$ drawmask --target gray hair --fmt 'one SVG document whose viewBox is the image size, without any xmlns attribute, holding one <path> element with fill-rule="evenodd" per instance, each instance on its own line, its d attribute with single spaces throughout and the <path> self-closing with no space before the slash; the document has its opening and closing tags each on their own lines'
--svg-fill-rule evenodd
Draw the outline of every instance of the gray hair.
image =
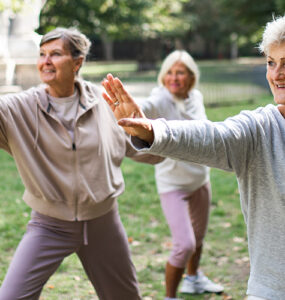
<svg viewBox="0 0 285 300">
<path fill-rule="evenodd" d="M 189 69 L 190 73 L 192 73 L 194 77 L 193 86 L 189 89 L 191 89 L 198 84 L 199 80 L 200 74 L 198 67 L 194 60 L 190 54 L 184 50 L 175 50 L 166 57 L 162 63 L 160 71 L 158 75 L 158 82 L 160 85 L 164 85 L 163 81 L 164 77 L 171 67 L 177 62 L 181 62 Z"/>
<path fill-rule="evenodd" d="M 74 59 L 81 57 L 85 60 L 89 52 L 89 51 L 91 44 L 90 40 L 83 34 L 78 30 L 74 28 L 63 28 L 59 27 L 44 35 L 41 40 L 40 45 L 41 46 L 44 44 L 53 40 L 59 39 L 63 40 L 65 47 L 69 50 L 71 54 Z"/>
<path fill-rule="evenodd" d="M 280 44 L 285 41 L 285 16 L 284 16 L 272 20 L 272 21 L 267 23 L 265 29 L 263 33 L 262 41 L 259 45 L 259 50 L 266 55 L 267 55 L 270 47 L 274 44 Z"/>
</svg>

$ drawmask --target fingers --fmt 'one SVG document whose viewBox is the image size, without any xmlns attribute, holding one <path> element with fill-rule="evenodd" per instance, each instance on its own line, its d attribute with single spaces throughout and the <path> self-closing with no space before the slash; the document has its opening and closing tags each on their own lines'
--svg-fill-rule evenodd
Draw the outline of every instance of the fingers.
<svg viewBox="0 0 285 300">
<path fill-rule="evenodd" d="M 150 120 L 148 119 L 141 119 L 125 118 L 118 121 L 119 126 L 123 126 L 125 130 L 129 133 L 134 136 L 136 136 L 143 140 L 144 140 L 150 144 L 152 144 L 154 139 L 154 135 L 152 125 Z"/>
<path fill-rule="evenodd" d="M 118 124 L 121 126 L 125 127 L 142 128 L 147 129 L 148 127 L 148 130 L 152 127 L 151 124 L 150 120 L 141 118 L 124 118 L 120 120 L 119 119 Z"/>
<path fill-rule="evenodd" d="M 134 102 L 132 98 L 128 92 L 125 89 L 122 83 L 119 78 L 115 77 L 115 79 L 112 74 L 107 74 L 106 78 L 108 78 L 104 81 L 105 83 L 107 88 L 108 88 L 107 92 L 109 93 L 109 89 L 112 94 L 110 94 L 111 97 L 114 101 L 113 96 L 116 98 L 116 101 L 123 102 Z"/>
<path fill-rule="evenodd" d="M 117 101 L 116 96 L 109 81 L 105 79 L 104 79 L 101 84 L 102 84 L 108 94 L 108 99 L 112 101 L 112 103 L 116 102 Z M 103 98 L 106 100 L 108 100 L 105 97 Z M 107 96 L 106 93 L 105 96 Z"/>
<path fill-rule="evenodd" d="M 112 110 L 114 110 L 115 106 L 113 102 L 109 96 L 105 93 L 103 91 L 102 95 L 106 102 L 108 103 Z"/>
</svg>

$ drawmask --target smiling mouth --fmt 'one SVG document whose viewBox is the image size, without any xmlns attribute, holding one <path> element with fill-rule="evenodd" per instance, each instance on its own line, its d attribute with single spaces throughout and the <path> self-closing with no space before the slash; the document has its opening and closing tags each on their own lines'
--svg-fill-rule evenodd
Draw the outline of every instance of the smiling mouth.
<svg viewBox="0 0 285 300">
<path fill-rule="evenodd" d="M 54 70 L 44 70 L 41 72 L 46 73 L 54 73 L 56 71 Z"/>
<path fill-rule="evenodd" d="M 279 84 L 275 83 L 275 86 L 278 88 L 285 88 L 285 84 Z"/>
</svg>

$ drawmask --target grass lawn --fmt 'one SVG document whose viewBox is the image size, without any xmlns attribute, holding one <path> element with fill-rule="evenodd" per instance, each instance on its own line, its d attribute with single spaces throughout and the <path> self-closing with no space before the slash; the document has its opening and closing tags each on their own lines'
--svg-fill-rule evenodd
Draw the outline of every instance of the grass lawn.
<svg viewBox="0 0 285 300">
<path fill-rule="evenodd" d="M 126 158 L 122 166 L 126 184 L 126 191 L 119 199 L 119 207 L 122 219 L 129 237 L 130 246 L 144 300 L 155 300 L 163 299 L 164 293 L 164 267 L 171 249 L 171 241 L 168 228 L 161 210 L 159 199 L 156 192 L 153 170 L 153 166 L 136 163 Z M 243 217 L 240 210 L 239 195 L 234 174 L 212 169 L 211 178 L 213 193 L 210 222 L 204 248 L 201 266 L 205 273 L 225 286 L 225 293 L 221 295 L 208 294 L 204 295 L 187 296 L 179 295 L 185 299 L 207 299 L 211 300 L 218 299 L 244 299 L 249 270 L 246 233 Z M 23 187 L 12 158 L 1 150 L 0 155 L 1 173 L 0 171 L 0 284 L 3 279 L 16 247 L 25 230 L 26 224 L 29 219 L 30 210 L 21 199 L 23 191 Z M 92 300 L 98 299 L 92 287 L 86 277 L 76 256 L 72 255 L 65 260 L 57 271 L 50 279 L 44 289 L 40 300 L 75 300 L 79 299 Z M 207 113 L 210 120 L 219 121 L 244 109 L 251 109 L 268 103 L 272 101 L 271 97 L 265 96 L 257 103 L 242 103 L 238 105 L 223 107 L 207 107 Z"/>
</svg>

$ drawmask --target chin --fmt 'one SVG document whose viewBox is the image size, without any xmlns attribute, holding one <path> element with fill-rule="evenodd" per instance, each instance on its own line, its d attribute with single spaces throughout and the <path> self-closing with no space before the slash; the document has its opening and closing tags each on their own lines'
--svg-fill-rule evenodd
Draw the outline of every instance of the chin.
<svg viewBox="0 0 285 300">
<path fill-rule="evenodd" d="M 274 95 L 274 99 L 275 103 L 282 105 L 285 105 L 285 95 Z"/>
</svg>

